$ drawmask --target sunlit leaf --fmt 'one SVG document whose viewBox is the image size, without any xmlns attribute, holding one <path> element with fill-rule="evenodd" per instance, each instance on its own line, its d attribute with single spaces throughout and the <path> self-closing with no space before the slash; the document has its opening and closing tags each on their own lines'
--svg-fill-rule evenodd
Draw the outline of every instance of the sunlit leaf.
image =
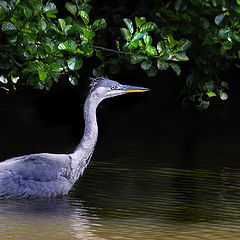
<svg viewBox="0 0 240 240">
<path fill-rule="evenodd" d="M 88 30 L 86 27 L 84 30 L 83 28 L 83 33 L 84 37 L 88 39 L 92 39 L 95 35 L 95 32 L 91 30 Z"/>
<path fill-rule="evenodd" d="M 191 46 L 191 41 L 190 41 L 186 39 L 180 39 L 178 43 L 177 51 L 182 52 L 183 52 L 190 48 Z"/>
<path fill-rule="evenodd" d="M 104 29 L 107 25 L 107 24 L 104 18 L 99 19 L 95 20 L 93 24 L 92 25 L 92 30 L 93 28 L 96 32 L 96 30 Z"/>
<path fill-rule="evenodd" d="M 73 57 L 67 60 L 67 64 L 69 68 L 69 69 L 74 70 L 78 70 L 82 67 L 83 63 L 82 59 L 81 58 Z"/>
<path fill-rule="evenodd" d="M 155 47 L 153 46 L 148 46 L 147 45 L 146 50 L 147 55 L 152 56 L 156 56 L 157 55 L 157 51 Z"/>
<path fill-rule="evenodd" d="M 65 5 L 66 9 L 73 15 L 75 16 L 77 13 L 77 6 L 74 4 L 70 2 L 67 2 Z"/>
<path fill-rule="evenodd" d="M 147 35 L 144 35 L 143 39 L 145 43 L 148 47 L 149 44 L 150 46 L 152 42 L 152 40 L 151 36 Z"/>
<path fill-rule="evenodd" d="M 136 25 L 138 28 L 142 26 L 146 21 L 146 18 L 144 17 L 139 17 L 141 18 L 135 17 L 135 21 Z"/>
<path fill-rule="evenodd" d="M 61 19 L 58 19 L 59 24 L 62 30 L 63 31 L 64 31 L 66 27 L 66 23 L 65 20 L 60 18 Z"/>
<path fill-rule="evenodd" d="M 158 28 L 156 24 L 157 23 L 152 22 L 148 22 L 144 24 L 140 29 L 141 32 L 153 31 L 157 29 Z"/>
<path fill-rule="evenodd" d="M 227 100 L 228 97 L 227 93 L 221 90 L 219 94 L 220 94 L 220 98 L 223 100 Z"/>
<path fill-rule="evenodd" d="M 186 54 L 186 52 L 179 52 L 173 55 L 175 56 L 171 58 L 171 60 L 178 61 L 188 61 L 189 59 Z"/>
<path fill-rule="evenodd" d="M 57 62 L 52 62 L 54 63 L 49 64 L 49 68 L 55 70 L 59 70 L 61 68 L 61 64 Z"/>
<path fill-rule="evenodd" d="M 88 13 L 82 10 L 80 10 L 79 12 L 79 16 L 80 15 L 82 19 L 86 26 L 87 24 L 88 26 L 89 21 L 89 17 Z"/>
<path fill-rule="evenodd" d="M 140 62 L 146 58 L 142 55 L 138 54 L 134 54 L 132 55 L 130 60 L 132 64 L 135 64 Z"/>
<path fill-rule="evenodd" d="M 216 95 L 214 92 L 210 91 L 209 91 L 206 93 L 208 97 L 215 97 Z"/>
<path fill-rule="evenodd" d="M 132 21 L 130 19 L 126 18 L 123 19 L 123 20 L 131 34 L 133 34 L 134 30 Z"/>
<path fill-rule="evenodd" d="M 74 85 L 77 85 L 78 84 L 78 80 L 77 77 L 70 75 L 69 76 L 69 82 Z"/>
<path fill-rule="evenodd" d="M 121 28 L 120 30 L 121 30 L 122 35 L 126 41 L 130 41 L 131 39 L 131 34 L 129 30 L 125 28 Z"/>
<path fill-rule="evenodd" d="M 17 30 L 16 26 L 12 23 L 10 22 L 4 22 L 1 27 L 1 29 L 2 31 L 7 33 L 10 34 L 16 32 Z"/>
<path fill-rule="evenodd" d="M 163 50 L 164 48 L 164 46 L 162 40 L 161 42 L 158 42 L 157 45 L 157 49 L 160 54 Z"/>
<path fill-rule="evenodd" d="M 42 82 L 43 81 L 47 78 L 47 72 L 41 69 L 38 70 L 39 78 Z"/>
</svg>

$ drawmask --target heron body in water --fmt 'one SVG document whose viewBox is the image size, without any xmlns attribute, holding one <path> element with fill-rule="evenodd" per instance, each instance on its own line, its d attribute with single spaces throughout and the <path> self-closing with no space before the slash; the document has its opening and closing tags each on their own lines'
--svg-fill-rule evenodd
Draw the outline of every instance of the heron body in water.
<svg viewBox="0 0 240 240">
<path fill-rule="evenodd" d="M 8 159 L 0 163 L 0 197 L 7 198 L 34 198 L 43 197 L 47 198 L 59 196 L 67 195 L 74 184 L 83 173 L 89 162 L 93 153 L 97 141 L 98 133 L 98 129 L 96 115 L 96 110 L 99 103 L 103 100 L 107 98 L 113 97 L 127 93 L 136 92 L 144 92 L 150 90 L 146 88 L 123 85 L 109 79 L 101 77 L 92 82 L 91 88 L 84 105 L 84 113 L 85 127 L 83 136 L 79 144 L 76 148 L 73 153 L 67 154 L 54 154 L 48 153 L 32 154 Z"/>
</svg>

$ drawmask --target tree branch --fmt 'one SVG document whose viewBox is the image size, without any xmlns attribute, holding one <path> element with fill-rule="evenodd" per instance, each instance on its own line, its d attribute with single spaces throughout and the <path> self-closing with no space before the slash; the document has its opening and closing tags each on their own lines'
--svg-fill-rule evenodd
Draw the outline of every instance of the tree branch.
<svg viewBox="0 0 240 240">
<path fill-rule="evenodd" d="M 112 49 L 106 48 L 99 46 L 93 46 L 94 49 L 99 49 L 105 51 L 111 52 L 119 54 L 122 54 L 133 55 L 133 53 L 121 51 L 114 50 Z"/>
</svg>

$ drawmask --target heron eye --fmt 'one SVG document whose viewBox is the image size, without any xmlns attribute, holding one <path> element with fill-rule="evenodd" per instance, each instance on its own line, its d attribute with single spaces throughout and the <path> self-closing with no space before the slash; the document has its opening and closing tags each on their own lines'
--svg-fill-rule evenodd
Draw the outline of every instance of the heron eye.
<svg viewBox="0 0 240 240">
<path fill-rule="evenodd" d="M 117 88 L 114 86 L 109 87 L 112 89 L 110 90 L 113 90 Z"/>
</svg>

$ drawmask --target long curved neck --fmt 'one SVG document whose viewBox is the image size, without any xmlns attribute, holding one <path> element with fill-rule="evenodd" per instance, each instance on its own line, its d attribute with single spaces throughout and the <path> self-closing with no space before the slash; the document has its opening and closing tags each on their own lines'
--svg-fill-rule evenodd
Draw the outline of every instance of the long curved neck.
<svg viewBox="0 0 240 240">
<path fill-rule="evenodd" d="M 73 162 L 72 161 L 73 177 L 74 181 L 76 181 L 83 172 L 84 170 L 87 166 L 89 162 L 95 147 L 97 141 L 98 133 L 98 129 L 96 115 L 96 110 L 99 103 L 95 98 L 93 95 L 89 94 L 89 95 L 86 100 L 84 106 L 84 113 L 85 127 L 84 134 L 79 144 L 76 148 L 71 156 L 72 156 Z"/>
<path fill-rule="evenodd" d="M 79 144 L 76 148 L 74 152 L 81 152 L 81 154 L 85 152 L 88 153 L 93 149 L 96 143 L 98 134 L 98 128 L 96 116 L 96 111 L 98 104 L 95 100 L 91 95 L 89 95 L 86 100 L 84 106 L 84 115 L 85 125 L 84 134 Z"/>
</svg>

